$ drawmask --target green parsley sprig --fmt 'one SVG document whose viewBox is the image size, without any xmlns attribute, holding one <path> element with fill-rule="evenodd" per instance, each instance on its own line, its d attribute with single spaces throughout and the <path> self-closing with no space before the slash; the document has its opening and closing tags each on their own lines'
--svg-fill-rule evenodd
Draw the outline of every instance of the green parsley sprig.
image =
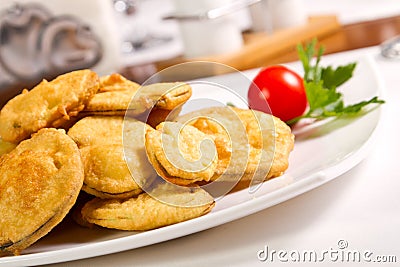
<svg viewBox="0 0 400 267">
<path fill-rule="evenodd" d="M 352 76 L 357 64 L 356 62 L 334 68 L 332 66 L 324 67 L 320 66 L 321 58 L 324 52 L 324 48 L 320 47 L 316 51 L 316 38 L 314 40 L 303 47 L 300 43 L 297 47 L 298 54 L 304 70 L 304 77 L 303 77 L 306 94 L 309 105 L 308 110 L 301 116 L 295 118 L 287 122 L 289 125 L 295 123 L 304 118 L 311 118 L 320 120 L 331 117 L 350 116 L 358 115 L 365 106 L 372 104 L 383 104 L 385 101 L 380 99 L 376 96 L 366 101 L 362 101 L 358 103 L 350 105 L 345 105 L 343 99 L 343 95 L 336 89 L 349 80 Z"/>
</svg>

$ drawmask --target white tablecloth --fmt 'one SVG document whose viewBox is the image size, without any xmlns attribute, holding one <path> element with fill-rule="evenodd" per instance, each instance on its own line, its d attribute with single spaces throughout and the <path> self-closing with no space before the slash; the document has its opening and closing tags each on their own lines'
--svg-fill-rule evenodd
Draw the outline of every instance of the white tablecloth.
<svg viewBox="0 0 400 267">
<path fill-rule="evenodd" d="M 328 56 L 333 60 L 338 59 L 351 60 L 365 54 L 372 54 L 375 59 L 378 70 L 386 85 L 384 110 L 380 130 L 381 134 L 375 143 L 369 155 L 358 165 L 347 173 L 320 187 L 290 200 L 249 216 L 205 231 L 155 245 L 115 254 L 60 264 L 55 266 L 222 266 L 278 266 L 280 262 L 276 258 L 272 265 L 268 258 L 264 263 L 258 259 L 257 253 L 267 247 L 269 250 L 300 251 L 308 250 L 315 251 L 321 255 L 324 251 L 337 250 L 340 244 L 348 245 L 346 249 L 368 253 L 372 260 L 380 260 L 375 256 L 395 256 L 400 263 L 400 174 L 399 154 L 400 144 L 398 135 L 400 131 L 399 119 L 400 109 L 399 101 L 400 97 L 399 77 L 400 61 L 389 61 L 379 57 L 379 47 L 373 47 Z M 361 263 L 334 261 L 327 255 L 321 266 L 365 266 L 362 258 Z M 310 266 L 313 262 L 295 263 L 295 266 Z M 371 261 L 367 266 L 376 266 Z M 396 266 L 392 263 L 385 266 Z M 287 262 L 281 264 L 287 267 Z"/>
</svg>

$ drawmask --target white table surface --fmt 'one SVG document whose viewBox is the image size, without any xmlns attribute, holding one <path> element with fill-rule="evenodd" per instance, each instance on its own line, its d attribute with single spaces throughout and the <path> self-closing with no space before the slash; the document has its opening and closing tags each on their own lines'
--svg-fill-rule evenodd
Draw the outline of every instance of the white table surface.
<svg viewBox="0 0 400 267">
<path fill-rule="evenodd" d="M 397 257 L 397 265 L 400 261 L 400 168 L 398 153 L 400 146 L 399 132 L 400 96 L 399 75 L 400 61 L 389 61 L 380 57 L 378 46 L 341 53 L 329 56 L 330 60 L 340 59 L 353 60 L 361 55 L 370 54 L 374 57 L 378 70 L 386 85 L 385 96 L 386 103 L 383 110 L 380 133 L 369 154 L 360 164 L 345 174 L 322 186 L 295 198 L 244 218 L 195 234 L 162 243 L 120 253 L 53 265 L 54 266 L 220 266 L 277 266 L 279 262 L 260 262 L 257 257 L 257 252 L 267 247 L 272 250 L 300 251 L 313 250 L 319 253 L 332 248 L 337 250 L 339 240 L 346 240 L 349 250 L 366 251 L 372 252 L 372 258 L 379 255 L 392 255 Z M 364 266 L 366 262 L 358 264 L 325 260 L 317 266 Z M 296 266 L 309 266 L 310 262 L 292 264 Z M 381 266 L 380 264 L 368 263 L 367 266 Z M 384 266 L 396 266 L 396 263 L 388 263 Z M 288 266 L 287 262 L 280 265 Z"/>
</svg>

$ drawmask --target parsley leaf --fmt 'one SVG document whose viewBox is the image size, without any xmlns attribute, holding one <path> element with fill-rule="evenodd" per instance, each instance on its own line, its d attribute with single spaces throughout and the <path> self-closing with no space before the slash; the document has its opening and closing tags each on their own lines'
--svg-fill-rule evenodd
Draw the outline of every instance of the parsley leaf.
<svg viewBox="0 0 400 267">
<path fill-rule="evenodd" d="M 376 96 L 367 101 L 363 101 L 356 104 L 350 105 L 343 108 L 342 112 L 343 112 L 350 115 L 353 114 L 355 114 L 361 111 L 363 107 L 364 107 L 370 104 L 381 104 L 386 103 L 382 100 L 378 99 L 378 97 Z"/>
<path fill-rule="evenodd" d="M 322 70 L 320 66 L 319 65 L 324 49 L 323 47 L 320 47 L 317 54 L 316 61 L 314 66 L 310 65 L 312 64 L 312 60 L 316 52 L 316 39 L 315 40 L 314 38 L 312 42 L 305 45 L 305 49 L 300 43 L 297 47 L 299 58 L 302 63 L 304 71 L 304 80 L 308 82 L 309 81 L 314 81 L 318 82 L 321 78 L 321 74 Z"/>
<path fill-rule="evenodd" d="M 306 93 L 309 104 L 310 109 L 309 112 L 312 113 L 312 111 L 326 107 L 333 103 L 335 103 L 339 100 L 341 99 L 342 95 L 334 90 L 329 90 L 323 87 L 323 81 L 318 81 L 320 82 L 305 82 L 305 85 Z"/>
<path fill-rule="evenodd" d="M 356 66 L 356 63 L 352 63 L 345 66 L 340 66 L 335 69 L 334 70 L 331 66 L 325 67 L 327 68 L 322 69 L 321 78 L 323 80 L 324 84 L 325 87 L 330 89 L 332 88 L 336 88 L 343 84 L 351 78 L 353 74 L 353 72 Z"/>
<path fill-rule="evenodd" d="M 298 44 L 297 48 L 298 54 L 304 70 L 304 84 L 309 105 L 309 109 L 306 113 L 287 122 L 289 124 L 293 124 L 304 118 L 313 118 L 318 120 L 330 117 L 336 117 L 348 115 L 358 115 L 363 108 L 371 104 L 383 104 L 384 101 L 375 96 L 369 100 L 346 106 L 343 100 L 343 95 L 336 89 L 351 78 L 356 67 L 357 63 L 352 63 L 334 68 L 331 66 L 323 67 L 319 64 L 324 51 L 324 47 L 319 47 L 318 52 L 316 48 L 316 39 L 315 39 L 304 46 Z"/>
</svg>

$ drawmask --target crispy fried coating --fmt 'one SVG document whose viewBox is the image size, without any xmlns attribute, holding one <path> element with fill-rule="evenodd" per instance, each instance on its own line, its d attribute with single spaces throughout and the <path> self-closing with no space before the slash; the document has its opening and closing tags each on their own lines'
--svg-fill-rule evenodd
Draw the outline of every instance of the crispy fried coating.
<svg viewBox="0 0 400 267">
<path fill-rule="evenodd" d="M 81 153 L 85 168 L 85 177 L 83 190 L 93 195 L 103 198 L 126 198 L 135 196 L 142 192 L 141 186 L 143 186 L 154 179 L 156 174 L 147 160 L 144 149 L 144 143 L 141 145 L 127 151 L 128 159 L 130 165 L 129 169 L 123 153 L 123 146 L 118 144 L 98 146 L 92 146 L 81 149 Z M 135 172 L 130 173 L 130 169 Z"/>
<path fill-rule="evenodd" d="M 144 116 L 137 117 L 139 118 L 137 119 L 145 122 L 152 127 L 155 128 L 161 123 L 165 121 L 173 121 L 178 117 L 182 110 L 182 106 L 180 106 L 180 107 L 170 110 L 158 108 L 153 108 L 150 112 L 149 114 L 144 114 Z"/>
<path fill-rule="evenodd" d="M 64 218 L 75 202 L 83 184 L 84 172 L 80 154 L 77 145 L 66 135 L 65 131 L 45 128 L 33 135 L 31 139 L 21 142 L 14 150 L 0 158 L 0 251 L 18 254 L 23 250 L 45 235 Z"/>
<path fill-rule="evenodd" d="M 157 83 L 138 87 L 136 84 L 126 79 L 119 75 L 115 74 L 109 77 L 115 77 L 107 79 L 103 78 L 108 82 L 104 89 L 100 89 L 99 93 L 94 96 L 83 112 L 86 114 L 95 115 L 115 115 L 119 116 L 127 114 L 132 117 L 137 117 L 149 112 L 153 108 L 157 109 L 172 110 L 182 105 L 191 97 L 192 91 L 191 87 L 185 83 Z M 114 80 L 116 84 L 112 84 Z"/>
<path fill-rule="evenodd" d="M 9 142 L 4 141 L 0 136 L 0 157 L 5 154 L 8 153 L 13 150 L 16 146 L 17 145 Z"/>
<path fill-rule="evenodd" d="M 157 200 L 147 193 L 141 193 L 138 197 L 121 200 L 112 199 L 104 200 L 97 198 L 90 201 L 83 207 L 82 212 L 83 218 L 89 222 L 105 227 L 123 230 L 140 231 L 153 229 L 181 222 L 201 216 L 210 212 L 215 205 L 214 201 L 208 193 L 200 188 L 196 189 L 190 188 L 184 190 L 176 191 L 165 190 L 163 192 L 159 190 L 158 196 L 165 194 L 168 199 L 175 203 L 182 203 L 182 205 L 175 205 Z"/>
<path fill-rule="evenodd" d="M 118 144 L 130 147 L 134 147 L 144 143 L 144 139 L 141 139 L 147 131 L 155 129 L 142 122 L 132 118 L 125 118 L 117 116 L 93 116 L 89 117 L 86 117 L 77 122 L 74 126 L 69 129 L 68 134 L 78 145 L 79 149 L 88 146 L 99 146 L 107 144 Z"/>
<path fill-rule="evenodd" d="M 83 110 L 83 114 L 89 115 L 112 116 L 124 116 L 127 112 L 129 116 L 134 117 L 139 116 L 149 110 L 153 107 L 153 103 L 145 98 L 139 98 L 128 108 L 129 104 L 132 99 L 134 92 L 130 91 L 107 91 L 109 92 L 98 93 L 90 102 L 85 110 Z"/>
<path fill-rule="evenodd" d="M 158 83 L 142 86 L 142 87 L 139 93 L 139 97 L 144 97 L 148 98 L 156 103 L 155 106 L 158 108 L 169 110 L 172 110 L 185 103 L 190 98 L 192 94 L 192 90 L 190 85 L 182 82 L 176 82 L 174 83 Z"/>
<path fill-rule="evenodd" d="M 181 123 L 187 123 L 195 127 L 205 133 L 213 136 L 217 147 L 218 155 L 219 160 L 215 175 L 211 180 L 217 180 L 223 173 L 225 179 L 257 179 L 258 181 L 282 175 L 288 166 L 288 158 L 294 144 L 294 136 L 288 126 L 276 117 L 258 111 L 227 107 L 214 107 L 200 110 L 179 117 L 177 121 Z"/>
<path fill-rule="evenodd" d="M 294 146 L 294 137 L 289 126 L 278 118 L 274 116 L 258 111 L 251 112 L 247 110 L 235 109 L 242 121 L 246 121 L 248 123 L 246 127 L 250 142 L 251 147 L 255 149 L 255 153 L 258 157 L 262 157 L 260 150 L 267 152 L 269 154 L 273 155 L 273 159 L 272 164 L 269 170 L 267 178 L 276 177 L 282 175 L 289 165 L 289 156 Z M 256 171 L 260 164 L 253 161 L 250 161 L 247 167 L 250 173 Z M 260 136 L 261 138 L 255 138 L 255 136 Z M 262 164 L 263 159 L 259 160 Z"/>
<path fill-rule="evenodd" d="M 88 101 L 92 98 L 99 88 L 99 79 L 96 73 L 90 70 L 80 70 L 61 75 L 49 82 L 44 80 L 30 91 L 26 91 L 12 99 L 4 106 L 0 113 L 0 135 L 6 141 L 16 143 L 29 137 L 40 129 L 48 127 L 60 127 L 72 117 L 77 115 L 84 108 Z"/>
<path fill-rule="evenodd" d="M 137 90 L 140 86 L 140 85 L 127 79 L 121 75 L 117 73 L 113 73 L 113 74 L 105 76 L 100 77 L 100 88 L 98 93 L 117 91 L 130 91 Z"/>
<path fill-rule="evenodd" d="M 194 183 L 198 181 L 209 181 L 214 174 L 218 160 L 215 144 L 212 138 L 193 127 L 189 125 L 185 126 L 179 123 L 171 122 L 164 122 L 157 126 L 157 131 L 148 131 L 146 134 L 146 144 L 145 144 L 147 156 L 159 175 L 165 179 L 175 184 L 186 185 Z"/>
<path fill-rule="evenodd" d="M 85 168 L 85 177 L 83 189 L 86 192 L 101 198 L 125 198 L 134 196 L 142 192 L 142 188 L 153 181 L 156 176 L 156 173 L 150 164 L 146 156 L 144 136 L 146 131 L 156 131 L 144 123 L 133 119 L 118 117 L 98 116 L 100 117 L 86 117 L 80 121 L 70 129 L 68 133 L 71 138 L 77 143 L 80 148 Z"/>
<path fill-rule="evenodd" d="M 84 113 L 96 114 L 109 115 L 124 115 L 128 105 L 134 95 L 140 87 L 140 85 L 129 80 L 119 74 L 115 73 L 110 75 L 101 77 L 100 80 L 100 88 L 98 92 L 85 108 Z M 143 106 L 143 110 L 150 108 L 151 104 L 145 101 L 139 104 L 138 106 Z"/>
<path fill-rule="evenodd" d="M 94 116 L 92 117 L 86 117 L 80 120 L 73 126 L 68 130 L 68 135 L 77 143 L 80 148 L 87 146 L 99 145 L 106 144 L 122 144 L 123 126 L 124 117 L 118 117 L 110 116 L 112 117 L 102 116 Z"/>
<path fill-rule="evenodd" d="M 69 129 L 68 134 L 78 145 L 80 149 L 87 146 L 93 146 L 107 144 L 122 144 L 123 136 L 123 132 L 124 118 L 115 116 L 93 116 L 91 117 L 86 117 L 82 119 Z"/>
</svg>

